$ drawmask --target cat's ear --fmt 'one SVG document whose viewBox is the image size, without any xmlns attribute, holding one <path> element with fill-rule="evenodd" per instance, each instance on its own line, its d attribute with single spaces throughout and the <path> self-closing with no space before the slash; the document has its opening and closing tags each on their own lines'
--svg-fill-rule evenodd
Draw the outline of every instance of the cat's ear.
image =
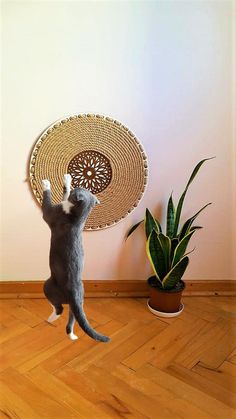
<svg viewBox="0 0 236 419">
<path fill-rule="evenodd" d="M 93 199 L 93 203 L 94 207 L 95 205 L 100 204 L 100 202 L 96 196 L 97 195 L 93 195 L 94 201 Z"/>
<path fill-rule="evenodd" d="M 83 198 L 80 192 L 81 191 L 75 190 L 75 196 L 74 197 L 77 202 L 81 201 L 82 203 L 83 199 Z"/>
</svg>

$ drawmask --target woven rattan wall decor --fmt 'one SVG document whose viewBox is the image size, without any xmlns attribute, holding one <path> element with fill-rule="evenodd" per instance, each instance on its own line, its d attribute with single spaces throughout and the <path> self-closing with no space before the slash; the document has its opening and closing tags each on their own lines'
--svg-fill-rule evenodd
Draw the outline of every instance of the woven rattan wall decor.
<svg viewBox="0 0 236 419">
<path fill-rule="evenodd" d="M 71 174 L 73 187 L 79 186 L 88 189 L 97 196 L 101 204 L 95 207 L 88 218 L 85 229 L 90 230 L 102 229 L 111 226 L 125 218 L 137 205 L 143 194 L 147 180 L 147 158 L 142 146 L 133 133 L 118 121 L 105 116 L 84 114 L 72 116 L 54 123 L 41 135 L 35 144 L 30 157 L 29 170 L 29 178 L 31 187 L 35 197 L 40 204 L 42 203 L 42 190 L 41 183 L 43 178 L 51 180 L 53 202 L 58 203 L 62 200 L 63 176 L 66 172 Z"/>
</svg>

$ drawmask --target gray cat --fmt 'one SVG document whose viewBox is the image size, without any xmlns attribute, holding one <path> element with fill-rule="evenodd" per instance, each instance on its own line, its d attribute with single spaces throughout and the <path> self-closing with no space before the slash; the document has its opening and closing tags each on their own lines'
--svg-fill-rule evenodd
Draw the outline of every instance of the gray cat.
<svg viewBox="0 0 236 419">
<path fill-rule="evenodd" d="M 64 175 L 63 201 L 57 205 L 53 205 L 51 201 L 51 192 L 50 183 L 47 179 L 42 181 L 43 187 L 43 202 L 42 206 L 43 214 L 43 218 L 49 226 L 51 230 L 50 264 L 51 276 L 44 284 L 44 291 L 45 295 L 53 307 L 53 312 L 47 322 L 53 322 L 60 316 L 63 311 L 63 304 L 69 304 L 69 319 L 66 327 L 66 331 L 70 339 L 74 340 L 78 338 L 73 332 L 74 325 L 76 320 L 84 331 L 92 338 L 98 341 L 107 342 L 110 340 L 108 337 L 98 333 L 90 326 L 83 309 L 84 295 L 84 290 L 81 277 L 84 261 L 84 253 L 82 243 L 82 233 L 84 225 L 89 214 L 93 207 L 99 202 L 95 196 L 87 190 L 82 188 L 76 188 L 71 191 L 71 175 Z"/>
</svg>

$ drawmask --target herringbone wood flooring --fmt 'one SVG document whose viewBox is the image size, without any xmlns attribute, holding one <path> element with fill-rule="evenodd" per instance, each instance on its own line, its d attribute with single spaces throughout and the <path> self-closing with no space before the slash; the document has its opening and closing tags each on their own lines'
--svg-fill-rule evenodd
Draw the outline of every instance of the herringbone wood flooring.
<svg viewBox="0 0 236 419">
<path fill-rule="evenodd" d="M 46 300 L 33 299 L 17 300 L 1 300 L 1 417 L 26 419 L 37 418 L 87 418 L 91 419 L 120 418 L 192 418 L 236 418 L 236 400 L 234 393 L 236 386 L 236 334 L 235 330 L 236 310 L 236 300 L 232 297 L 185 297 L 185 309 L 180 317 L 173 319 L 158 319 L 147 310 L 146 299 L 112 298 L 85 299 L 85 310 L 91 323 L 96 329 L 112 337 L 112 342 L 107 344 L 95 342 L 76 327 L 75 331 L 80 338 L 73 343 L 65 336 L 65 327 L 67 316 L 67 307 L 60 319 L 51 326 L 46 321 L 51 309 Z"/>
</svg>

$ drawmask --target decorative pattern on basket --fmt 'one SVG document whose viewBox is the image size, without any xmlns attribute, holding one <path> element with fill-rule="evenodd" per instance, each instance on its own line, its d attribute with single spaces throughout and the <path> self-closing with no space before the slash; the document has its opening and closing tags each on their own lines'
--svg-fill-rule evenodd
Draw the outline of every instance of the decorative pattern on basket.
<svg viewBox="0 0 236 419">
<path fill-rule="evenodd" d="M 96 194 L 103 191 L 108 186 L 111 181 L 112 175 L 112 171 L 110 163 L 107 157 L 100 153 L 96 151 L 92 150 L 88 150 L 80 153 L 75 156 L 70 162 L 68 166 L 68 172 L 72 177 L 72 184 L 73 188 L 78 187 L 82 187 L 87 189 Z"/>
<path fill-rule="evenodd" d="M 39 137 L 32 150 L 29 163 L 29 181 L 36 200 L 41 204 L 43 191 L 41 185 L 42 179 L 50 179 L 52 186 L 52 197 L 55 204 L 62 200 L 63 178 L 64 173 L 70 173 L 72 177 L 72 186 L 84 187 L 97 195 L 101 204 L 94 208 L 86 222 L 85 230 L 93 230 L 105 228 L 111 226 L 125 218 L 138 204 L 144 192 L 147 183 L 148 169 L 147 158 L 141 144 L 132 132 L 118 121 L 101 115 L 80 114 L 63 119 L 53 124 Z"/>
</svg>

